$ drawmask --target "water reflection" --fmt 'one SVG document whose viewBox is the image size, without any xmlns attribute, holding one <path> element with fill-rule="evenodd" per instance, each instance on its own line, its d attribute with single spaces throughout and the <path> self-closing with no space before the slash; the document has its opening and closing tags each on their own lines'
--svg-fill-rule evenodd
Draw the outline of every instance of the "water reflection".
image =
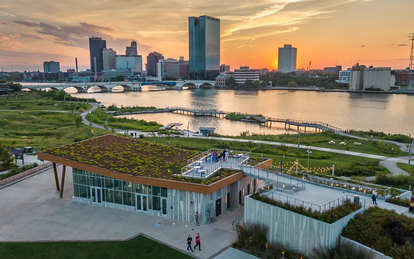
<svg viewBox="0 0 414 259">
<path fill-rule="evenodd" d="M 227 111 L 260 114 L 276 118 L 285 118 L 303 120 L 321 121 L 345 129 L 375 130 L 393 133 L 414 134 L 414 123 L 412 114 L 414 110 L 414 96 L 402 95 L 339 93 L 291 91 L 240 91 L 209 89 L 196 89 L 198 90 L 170 91 L 126 92 L 122 93 L 77 94 L 74 96 L 85 97 L 93 97 L 105 105 L 115 104 L 119 106 L 143 106 L 170 107 L 174 106 L 203 109 L 215 109 Z M 240 132 L 247 130 L 255 132 L 269 131 L 256 125 L 254 129 L 244 123 L 239 124 L 226 124 L 229 126 L 222 126 L 222 130 L 229 134 L 233 131 Z M 210 126 L 219 128 L 227 122 L 218 121 L 212 118 L 193 117 L 190 122 L 195 128 L 199 126 Z M 147 119 L 161 122 L 162 118 L 157 115 L 145 115 Z"/>
</svg>

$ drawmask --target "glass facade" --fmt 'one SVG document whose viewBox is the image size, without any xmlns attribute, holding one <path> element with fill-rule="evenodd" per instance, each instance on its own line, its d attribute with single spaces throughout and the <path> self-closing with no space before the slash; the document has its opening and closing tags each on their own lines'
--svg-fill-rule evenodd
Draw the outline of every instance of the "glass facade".
<svg viewBox="0 0 414 259">
<path fill-rule="evenodd" d="M 73 183 L 74 197 L 82 198 L 90 200 L 90 202 L 96 204 L 109 203 L 131 207 L 140 212 L 159 212 L 160 215 L 167 215 L 167 189 L 165 188 L 140 184 L 136 184 L 99 175 L 74 168 L 73 171 Z"/>
<path fill-rule="evenodd" d="M 216 71 L 219 72 L 220 66 L 220 20 L 216 18 L 207 16 L 201 16 L 199 17 L 189 17 L 189 69 L 190 75 L 192 74 L 205 75 L 212 71 Z"/>
</svg>

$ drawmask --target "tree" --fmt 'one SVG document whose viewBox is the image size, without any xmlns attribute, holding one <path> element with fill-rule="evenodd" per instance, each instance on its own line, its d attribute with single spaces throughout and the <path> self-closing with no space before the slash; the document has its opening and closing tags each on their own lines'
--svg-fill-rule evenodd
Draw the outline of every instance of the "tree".
<svg viewBox="0 0 414 259">
<path fill-rule="evenodd" d="M 226 86 L 230 88 L 233 88 L 237 86 L 236 82 L 234 78 L 235 77 L 230 76 L 230 77 L 226 79 Z"/>
<path fill-rule="evenodd" d="M 248 79 L 248 80 L 245 81 L 244 86 L 247 87 L 253 87 L 254 86 L 254 82 L 253 81 Z"/>
<path fill-rule="evenodd" d="M 114 80 L 115 81 L 124 81 L 125 79 L 126 78 L 122 75 L 119 75 L 115 77 Z"/>
<path fill-rule="evenodd" d="M 82 117 L 78 114 L 77 113 L 74 117 L 74 121 L 77 129 L 78 128 L 79 128 L 82 122 Z"/>
<path fill-rule="evenodd" d="M 0 145 L 0 168 L 1 170 L 10 169 L 13 165 L 14 158 L 13 156 L 6 147 Z"/>
<path fill-rule="evenodd" d="M 288 87 L 298 87 L 298 85 L 296 81 L 293 80 L 288 82 Z"/>
<path fill-rule="evenodd" d="M 260 82 L 261 81 L 257 80 L 254 82 L 254 86 L 258 88 L 260 87 Z"/>
</svg>

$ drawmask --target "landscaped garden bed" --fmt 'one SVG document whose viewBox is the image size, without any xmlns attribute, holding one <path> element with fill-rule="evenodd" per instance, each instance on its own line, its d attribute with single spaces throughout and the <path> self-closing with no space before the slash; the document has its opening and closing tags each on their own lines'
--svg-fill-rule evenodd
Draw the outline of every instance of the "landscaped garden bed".
<svg viewBox="0 0 414 259">
<path fill-rule="evenodd" d="M 251 198 L 258 200 L 265 203 L 285 209 L 299 214 L 319 220 L 328 223 L 332 223 L 356 211 L 362 207 L 357 203 L 352 202 L 349 200 L 347 200 L 341 205 L 328 210 L 322 212 L 313 210 L 310 208 L 299 206 L 295 206 L 288 203 L 284 203 L 279 201 L 274 200 L 268 197 L 261 195 L 261 192 L 252 195 Z"/>
<path fill-rule="evenodd" d="M 413 258 L 414 252 L 414 219 L 398 214 L 394 211 L 383 209 L 376 207 L 371 207 L 365 211 L 365 213 L 355 216 L 344 229 L 342 233 L 342 236 L 346 237 L 376 250 L 394 258 Z"/>
</svg>

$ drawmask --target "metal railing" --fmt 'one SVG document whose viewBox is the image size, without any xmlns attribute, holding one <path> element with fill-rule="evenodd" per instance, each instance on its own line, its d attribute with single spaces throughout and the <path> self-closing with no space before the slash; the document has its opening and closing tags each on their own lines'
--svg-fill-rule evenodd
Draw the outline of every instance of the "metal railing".
<svg viewBox="0 0 414 259">
<path fill-rule="evenodd" d="M 346 195 L 321 205 L 299 199 L 286 195 L 279 193 L 274 189 L 269 190 L 271 191 L 265 191 L 259 194 L 260 196 L 264 196 L 276 201 L 287 204 L 297 207 L 301 207 L 322 213 L 329 210 L 336 208 L 343 205 L 347 201 L 353 202 L 357 202 L 362 208 L 366 206 L 364 199 L 359 199 L 354 197 L 350 195 Z"/>
</svg>

